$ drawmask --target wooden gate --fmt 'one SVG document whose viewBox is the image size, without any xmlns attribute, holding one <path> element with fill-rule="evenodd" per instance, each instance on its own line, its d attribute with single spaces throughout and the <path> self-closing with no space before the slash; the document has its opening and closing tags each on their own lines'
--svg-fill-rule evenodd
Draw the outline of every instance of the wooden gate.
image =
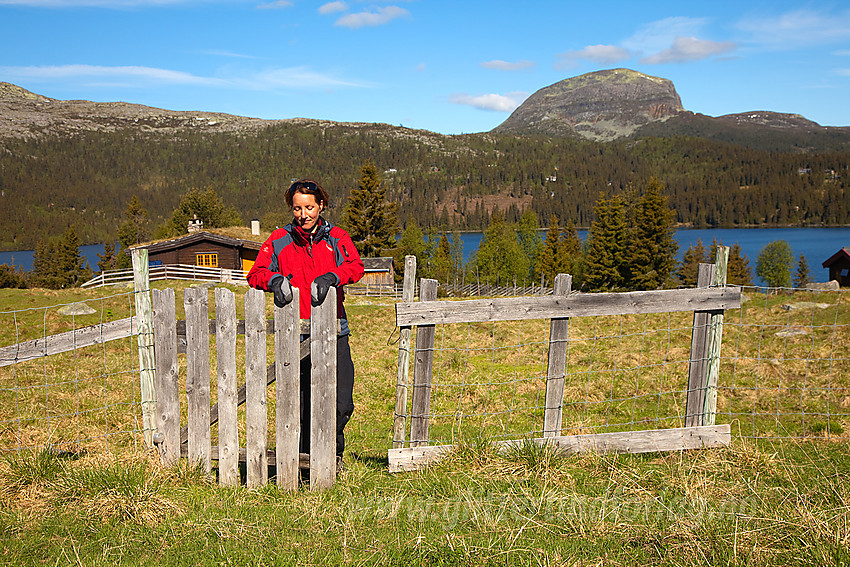
<svg viewBox="0 0 850 567">
<path fill-rule="evenodd" d="M 184 293 L 185 321 L 176 321 L 174 289 L 152 290 L 157 403 L 156 408 L 157 433 L 156 440 L 165 463 L 172 463 L 184 455 L 210 472 L 212 461 L 218 461 L 219 482 L 224 486 L 240 483 L 239 462 L 245 462 L 247 486 L 264 486 L 268 481 L 269 464 L 275 465 L 277 486 L 295 490 L 299 481 L 299 468 L 308 469 L 311 489 L 330 487 L 336 479 L 336 290 L 331 288 L 323 304 L 313 308 L 308 330 L 303 328 L 299 316 L 299 292 L 295 288 L 292 302 L 284 308 L 275 307 L 273 319 L 266 320 L 265 293 L 249 288 L 244 299 L 245 320 L 237 320 L 235 294 L 226 288 L 215 288 L 215 319 L 209 319 L 208 289 L 187 288 Z M 300 361 L 309 355 L 311 361 L 310 454 L 299 453 L 300 423 Z M 186 425 L 181 428 L 180 388 L 178 354 L 184 344 L 186 355 L 185 389 Z M 274 381 L 275 385 L 274 447 L 269 446 L 267 388 Z M 211 406 L 210 335 L 215 335 L 217 404 Z M 244 334 L 244 384 L 237 389 L 237 337 Z M 243 403 L 245 407 L 245 446 L 239 440 L 237 409 Z M 274 361 L 267 366 L 267 335 L 274 334 Z M 218 445 L 212 445 L 212 427 L 218 423 Z M 303 334 L 310 334 L 304 341 L 299 340 Z"/>
<path fill-rule="evenodd" d="M 414 470 L 438 459 L 453 448 L 449 445 L 429 446 L 429 429 L 435 325 L 440 324 L 547 319 L 551 319 L 542 437 L 534 442 L 549 444 L 566 451 L 641 452 L 677 450 L 725 445 L 731 441 L 730 425 L 715 425 L 715 419 L 723 314 L 725 310 L 741 307 L 741 288 L 725 288 L 728 247 L 718 247 L 715 264 L 700 264 L 698 289 L 687 289 L 570 295 L 571 275 L 561 274 L 555 278 L 554 296 L 481 299 L 458 301 L 437 301 L 437 280 L 422 279 L 419 284 L 419 302 L 413 302 L 412 284 L 415 262 L 406 263 L 404 300 L 396 306 L 396 321 L 401 331 L 399 367 L 393 445 L 388 454 L 390 472 Z M 575 317 L 675 312 L 693 311 L 694 315 L 684 427 L 665 429 L 562 436 L 562 412 L 564 404 L 569 320 Z M 415 324 L 416 330 L 414 370 L 410 411 L 407 410 L 407 382 L 408 358 L 405 350 L 409 348 L 410 330 Z M 408 414 L 410 431 L 408 446 L 404 446 Z M 502 441 L 501 446 L 515 445 L 518 441 Z"/>
</svg>

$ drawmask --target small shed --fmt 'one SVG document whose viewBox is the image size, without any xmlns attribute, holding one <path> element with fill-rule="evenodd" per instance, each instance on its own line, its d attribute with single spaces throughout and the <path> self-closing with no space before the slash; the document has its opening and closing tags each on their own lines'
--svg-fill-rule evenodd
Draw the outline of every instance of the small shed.
<svg viewBox="0 0 850 567">
<path fill-rule="evenodd" d="M 365 285 L 392 288 L 394 284 L 393 257 L 378 257 L 376 258 L 362 258 L 364 265 L 364 275 L 359 283 Z"/>
<path fill-rule="evenodd" d="M 822 267 L 829 269 L 829 279 L 838 281 L 840 286 L 845 287 L 850 286 L 850 247 L 844 247 L 834 254 L 828 259 L 822 263 Z"/>
<path fill-rule="evenodd" d="M 165 241 L 139 246 L 148 249 L 149 266 L 172 265 L 190 265 L 248 271 L 255 262 L 262 243 L 254 241 L 240 239 L 204 231 L 198 231 Z"/>
</svg>

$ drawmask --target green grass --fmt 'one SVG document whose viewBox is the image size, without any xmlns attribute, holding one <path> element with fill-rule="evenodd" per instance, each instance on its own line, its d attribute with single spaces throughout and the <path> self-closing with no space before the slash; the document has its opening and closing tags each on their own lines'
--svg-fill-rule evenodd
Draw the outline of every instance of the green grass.
<svg viewBox="0 0 850 567">
<path fill-rule="evenodd" d="M 528 443 L 500 456 L 486 441 L 492 438 L 523 438 L 541 427 L 548 322 L 453 325 L 437 329 L 433 434 L 460 447 L 440 464 L 420 473 L 390 475 L 386 470 L 391 437 L 398 352 L 392 304 L 387 300 L 351 296 L 346 303 L 353 330 L 351 342 L 356 371 L 355 414 L 346 430 L 348 471 L 329 491 L 225 488 L 184 460 L 169 470 L 138 450 L 134 340 L 130 339 L 0 370 L 0 446 L 7 451 L 0 465 L 0 563 L 12 565 L 287 565 L 292 564 L 493 565 L 844 565 L 850 563 L 850 450 L 847 443 L 848 357 L 850 312 L 841 294 L 751 295 L 743 308 L 726 314 L 718 421 L 732 423 L 733 445 L 726 449 L 650 455 L 561 455 Z M 690 342 L 689 314 L 572 320 L 563 433 L 675 425 L 682 406 Z M 127 299 L 110 291 L 0 290 L 0 312 L 16 311 L 0 324 L 0 346 L 85 324 L 124 317 L 131 311 Z M 86 299 L 99 313 L 74 322 L 47 306 Z M 783 304 L 812 299 L 836 304 L 828 309 L 784 310 Z M 808 440 L 749 440 L 740 435 L 808 435 Z M 797 326 L 809 327 L 812 334 L 781 338 L 775 332 Z M 8 451 L 19 445 L 48 447 L 37 451 Z M 177 298 L 178 318 L 182 313 L 180 284 Z"/>
</svg>

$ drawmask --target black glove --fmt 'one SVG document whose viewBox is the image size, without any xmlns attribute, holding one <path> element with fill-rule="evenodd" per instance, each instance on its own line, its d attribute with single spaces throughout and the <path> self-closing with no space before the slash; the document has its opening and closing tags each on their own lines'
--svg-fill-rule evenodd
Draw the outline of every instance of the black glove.
<svg viewBox="0 0 850 567">
<path fill-rule="evenodd" d="M 315 306 L 321 305 L 324 301 L 330 287 L 338 285 L 340 280 L 334 273 L 329 272 L 314 279 L 311 286 L 311 293 L 312 305 Z"/>
<path fill-rule="evenodd" d="M 277 307 L 281 308 L 288 304 L 292 301 L 293 295 L 292 289 L 289 278 L 281 276 L 276 276 L 269 282 L 269 291 L 272 291 L 274 295 L 274 302 Z"/>
</svg>

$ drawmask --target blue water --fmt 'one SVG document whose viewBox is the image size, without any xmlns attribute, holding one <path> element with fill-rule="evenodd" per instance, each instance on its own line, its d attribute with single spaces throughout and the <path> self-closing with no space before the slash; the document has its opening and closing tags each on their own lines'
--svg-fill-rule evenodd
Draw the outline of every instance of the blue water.
<svg viewBox="0 0 850 567">
<path fill-rule="evenodd" d="M 755 281 L 759 283 L 755 274 L 755 264 L 759 253 L 767 243 L 777 240 L 785 240 L 790 244 L 796 259 L 801 253 L 805 256 L 809 265 L 812 280 L 818 282 L 828 281 L 828 271 L 822 267 L 822 263 L 844 246 L 850 246 L 850 227 L 843 228 L 758 228 L 736 229 L 680 229 L 675 234 L 675 239 L 679 244 L 678 259 L 680 259 L 687 248 L 695 244 L 699 238 L 708 249 L 714 238 L 728 246 L 738 243 L 741 247 L 743 255 L 747 256 Z M 0 264 L 6 263 L 16 265 L 24 270 L 32 270 L 33 250 L 0 253 Z M 482 238 L 482 232 L 465 232 L 460 234 L 463 242 L 464 262 L 468 261 L 471 255 L 478 247 Z M 103 245 L 88 245 L 80 248 L 82 254 L 95 271 L 99 259 L 97 253 L 103 254 Z M 578 230 L 579 238 L 586 239 L 587 230 Z"/>
<path fill-rule="evenodd" d="M 801 254 L 805 256 L 810 269 L 810 277 L 813 282 L 828 282 L 828 270 L 822 267 L 822 263 L 844 246 L 850 246 L 850 227 L 833 228 L 757 228 L 735 229 L 681 229 L 676 231 L 675 238 L 679 245 L 677 259 L 680 260 L 687 249 L 701 239 L 705 247 L 709 248 L 714 238 L 725 245 L 731 246 L 736 243 L 741 246 L 742 252 L 748 259 L 755 283 L 761 284 L 755 273 L 755 261 L 763 247 L 770 242 L 777 240 L 786 240 L 795 254 L 795 269 L 797 259 Z M 478 247 L 482 238 L 482 232 L 466 232 L 461 234 L 465 263 Z M 578 230 L 579 237 L 583 240 L 587 237 L 587 230 Z"/>
</svg>

